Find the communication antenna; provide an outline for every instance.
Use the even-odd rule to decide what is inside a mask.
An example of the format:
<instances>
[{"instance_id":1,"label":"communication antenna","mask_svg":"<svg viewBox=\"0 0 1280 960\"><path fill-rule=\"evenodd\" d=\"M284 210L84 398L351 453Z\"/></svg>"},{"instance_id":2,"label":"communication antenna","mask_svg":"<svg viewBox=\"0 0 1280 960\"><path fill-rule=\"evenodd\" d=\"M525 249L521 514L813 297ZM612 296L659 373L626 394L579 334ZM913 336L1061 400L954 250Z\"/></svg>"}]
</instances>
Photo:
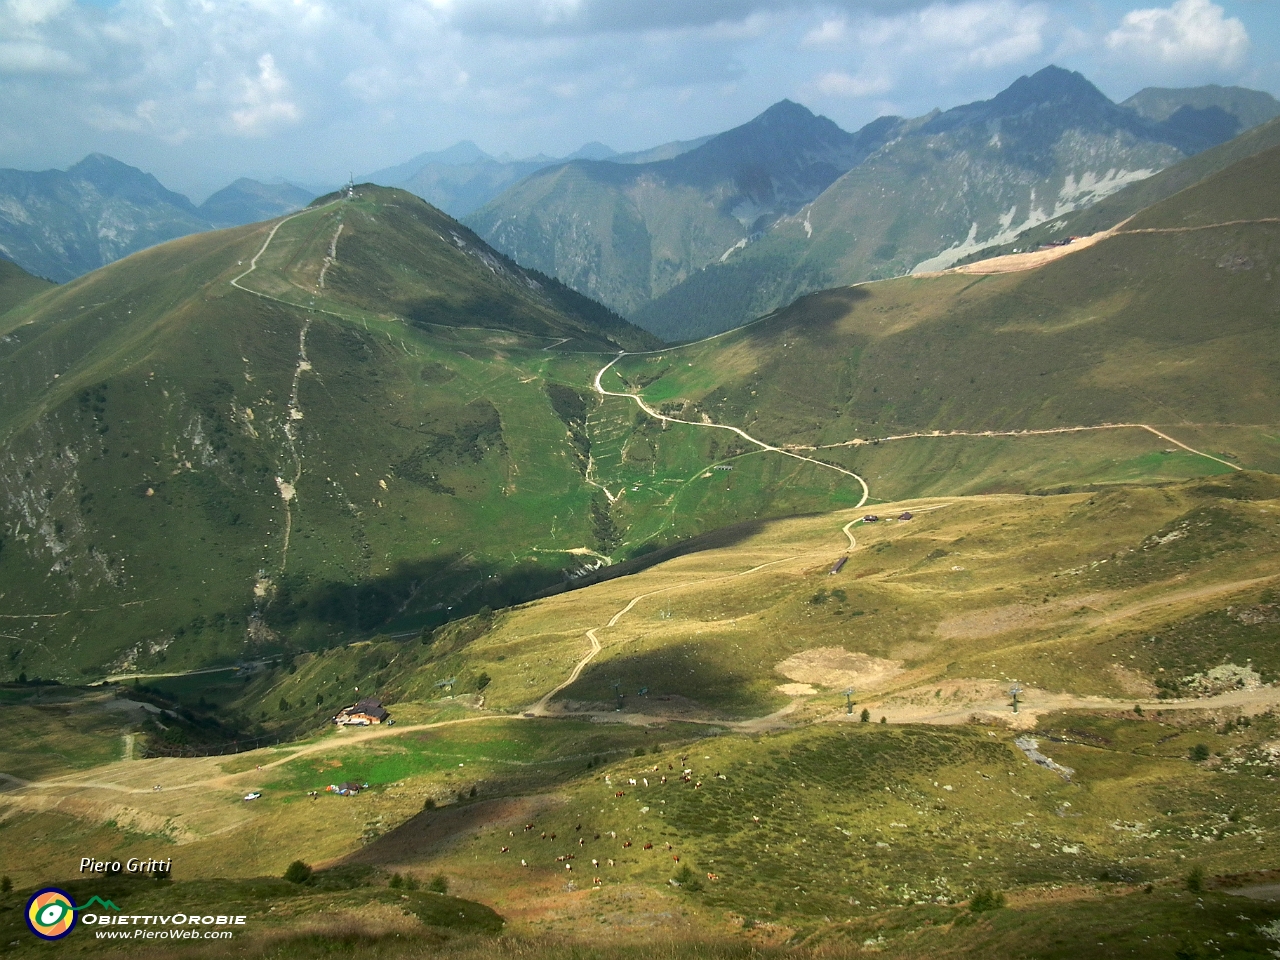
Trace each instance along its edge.
<instances>
[{"instance_id":1,"label":"communication antenna","mask_svg":"<svg viewBox=\"0 0 1280 960\"><path fill-rule=\"evenodd\" d=\"M1010 694L1012 698L1012 703L1013 713L1018 714L1018 697L1023 692L1023 688L1019 685L1015 683L1010 690Z\"/></svg>"},{"instance_id":2,"label":"communication antenna","mask_svg":"<svg viewBox=\"0 0 1280 960\"><path fill-rule=\"evenodd\" d=\"M854 705L851 698L854 691L852 688L847 688L845 692L847 702L846 707L846 711L847 715L852 715Z\"/></svg>"}]
</instances>

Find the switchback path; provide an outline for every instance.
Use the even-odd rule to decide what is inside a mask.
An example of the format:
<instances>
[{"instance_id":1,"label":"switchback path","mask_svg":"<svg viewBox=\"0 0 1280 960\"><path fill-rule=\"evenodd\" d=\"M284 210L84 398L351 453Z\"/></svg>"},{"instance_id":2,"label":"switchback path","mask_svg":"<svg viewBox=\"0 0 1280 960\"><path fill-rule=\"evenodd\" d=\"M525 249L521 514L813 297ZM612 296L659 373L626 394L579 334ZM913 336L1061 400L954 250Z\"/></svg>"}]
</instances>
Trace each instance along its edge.
<instances>
[{"instance_id":1,"label":"switchback path","mask_svg":"<svg viewBox=\"0 0 1280 960\"><path fill-rule=\"evenodd\" d=\"M740 428L735 426L705 422L690 421L665 415L651 407L638 394L622 393L608 390L601 384L602 377L618 360L627 355L625 352L618 354L596 373L593 383L593 387L596 393L602 396L609 396L632 399L647 415L664 422L678 423L696 427L725 430L732 432L765 451L774 452L849 476L855 480L862 488L862 497L853 509L862 508L870 497L869 487L863 478L854 472L838 466L798 454L792 450L771 445L755 438Z\"/></svg>"}]
</instances>

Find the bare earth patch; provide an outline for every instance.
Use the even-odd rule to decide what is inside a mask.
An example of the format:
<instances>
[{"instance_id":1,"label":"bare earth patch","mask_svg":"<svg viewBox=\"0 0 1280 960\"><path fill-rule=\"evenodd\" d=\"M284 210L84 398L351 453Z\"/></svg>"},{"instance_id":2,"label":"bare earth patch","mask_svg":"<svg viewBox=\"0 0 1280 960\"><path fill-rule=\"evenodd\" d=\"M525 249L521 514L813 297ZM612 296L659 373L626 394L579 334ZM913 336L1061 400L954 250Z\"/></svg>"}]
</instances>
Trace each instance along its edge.
<instances>
[{"instance_id":1,"label":"bare earth patch","mask_svg":"<svg viewBox=\"0 0 1280 960\"><path fill-rule=\"evenodd\" d=\"M776 689L785 695L794 697L812 695L817 693L817 689L810 684L804 683L790 683L778 685Z\"/></svg>"},{"instance_id":2,"label":"bare earth patch","mask_svg":"<svg viewBox=\"0 0 1280 960\"><path fill-rule=\"evenodd\" d=\"M777 664L775 670L789 679L801 684L811 684L833 688L854 687L863 690L880 686L903 672L903 661L878 658L859 652L850 652L840 647L823 647L801 652Z\"/></svg>"}]
</instances>

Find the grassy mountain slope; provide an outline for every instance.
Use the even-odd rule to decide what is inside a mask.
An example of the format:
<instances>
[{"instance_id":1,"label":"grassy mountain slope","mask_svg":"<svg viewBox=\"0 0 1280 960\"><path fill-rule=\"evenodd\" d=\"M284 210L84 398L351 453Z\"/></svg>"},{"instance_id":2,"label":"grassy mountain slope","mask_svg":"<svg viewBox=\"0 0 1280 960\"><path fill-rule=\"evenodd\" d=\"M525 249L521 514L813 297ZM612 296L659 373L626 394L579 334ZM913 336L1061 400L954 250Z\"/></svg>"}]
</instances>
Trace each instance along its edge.
<instances>
[{"instance_id":1,"label":"grassy mountain slope","mask_svg":"<svg viewBox=\"0 0 1280 960\"><path fill-rule=\"evenodd\" d=\"M371 735L332 732L248 755L134 762L41 758L63 783L6 791L7 849L20 889L62 877L46 837L73 838L88 855L130 857L161 841L181 845L180 891L218 876L231 903L244 895L271 935L289 931L295 897L270 882L295 857L325 868L298 892L314 907L345 877L350 902L369 903L441 874L454 894L496 910L527 957L581 943L651 949L655 915L697 956L734 956L793 939L824 956L858 954L869 939L884 956L985 956L1022 936L1044 940L1043 956L1090 955L1100 938L1138 957L1166 957L1182 943L1220 937L1243 957L1263 945L1276 906L1224 894L1274 864L1275 689L1257 685L1275 678L1276 478L1254 474L1172 487L1044 497L942 498L893 506L916 511L913 521L854 525L855 549L840 530L861 510L775 522L730 542L639 574L501 613L478 626L460 653L445 630L429 645L384 643L304 656L248 679L263 704L340 700L353 684L385 693L399 724ZM8 715L102 723L101 693L53 693L47 706L10 687ZM584 631L594 628L602 652L552 704L555 723L522 715L528 702L560 683L589 648ZM480 699L434 686L461 665L491 678ZM1205 675L1226 662L1250 684L1208 701ZM370 786L356 798L325 795L325 785L350 778ZM117 890L125 910L146 901L141 885ZM431 935L414 923L394 928L413 947ZM790 711L761 724L734 724L786 704ZM17 737L0 752L7 768L26 748ZM1025 736L1059 768L1032 763ZM1021 682L1021 713L1013 715L1006 691ZM1006 899L980 910L982 890L1001 891ZM397 675L396 657L413 658L415 670ZM93 784L120 786L105 804ZM1186 889L1193 867L1207 890Z\"/></svg>"},{"instance_id":2,"label":"grassy mountain slope","mask_svg":"<svg viewBox=\"0 0 1280 960\"><path fill-rule=\"evenodd\" d=\"M410 626L445 618L454 603L498 604L537 586L560 582L560 569L577 560L555 550L590 543L589 490L537 371L552 357L541 348L557 341L606 352L650 343L646 335L554 283L520 271L450 219L407 194L369 189L351 201L320 205L287 221L193 236L149 250L38 296L4 315L0 353L3 540L0 552L6 616L34 614L7 632L10 671L43 676L238 659L279 643L327 644L351 630L362 634L399 618ZM527 548L540 542L551 552L545 558Z\"/></svg>"},{"instance_id":3,"label":"grassy mountain slope","mask_svg":"<svg viewBox=\"0 0 1280 960\"><path fill-rule=\"evenodd\" d=\"M714 261L785 212L793 212L895 134L900 121L885 117L853 135L785 100L748 123L714 137L674 158L644 163L577 162L537 172L466 219L488 241L520 261L555 276L625 314L635 310L704 265Z\"/></svg>"},{"instance_id":4,"label":"grassy mountain slope","mask_svg":"<svg viewBox=\"0 0 1280 960\"><path fill-rule=\"evenodd\" d=\"M49 288L52 284L47 280L33 276L11 261L0 259L0 315L10 310L39 293Z\"/></svg>"},{"instance_id":5,"label":"grassy mountain slope","mask_svg":"<svg viewBox=\"0 0 1280 960\"><path fill-rule=\"evenodd\" d=\"M785 304L810 291L863 280L898 276L917 270L941 269L980 249L1017 237L1024 230L1080 207L1087 207L1134 181L1140 181L1209 143L1188 145L1183 133L1111 102L1081 75L1051 67L1019 80L992 100L965 105L924 119L839 179L799 213L779 221L760 238L720 263L711 264L632 315L637 322L667 339L690 339L719 332Z\"/></svg>"}]
</instances>

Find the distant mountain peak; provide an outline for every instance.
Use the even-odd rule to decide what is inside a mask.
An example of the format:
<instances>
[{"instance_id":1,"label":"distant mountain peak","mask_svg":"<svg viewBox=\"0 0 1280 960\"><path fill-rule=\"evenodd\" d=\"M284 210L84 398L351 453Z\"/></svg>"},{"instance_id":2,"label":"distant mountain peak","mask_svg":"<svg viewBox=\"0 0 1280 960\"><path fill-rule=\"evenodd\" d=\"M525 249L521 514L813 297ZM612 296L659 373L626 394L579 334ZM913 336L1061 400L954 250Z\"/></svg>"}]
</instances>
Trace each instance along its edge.
<instances>
[{"instance_id":1,"label":"distant mountain peak","mask_svg":"<svg viewBox=\"0 0 1280 960\"><path fill-rule=\"evenodd\" d=\"M1099 89L1080 73L1051 65L1031 75L1020 77L994 98L987 102L992 109L1001 113L1015 113L1042 104L1069 101L1088 103L1113 103Z\"/></svg>"}]
</instances>

